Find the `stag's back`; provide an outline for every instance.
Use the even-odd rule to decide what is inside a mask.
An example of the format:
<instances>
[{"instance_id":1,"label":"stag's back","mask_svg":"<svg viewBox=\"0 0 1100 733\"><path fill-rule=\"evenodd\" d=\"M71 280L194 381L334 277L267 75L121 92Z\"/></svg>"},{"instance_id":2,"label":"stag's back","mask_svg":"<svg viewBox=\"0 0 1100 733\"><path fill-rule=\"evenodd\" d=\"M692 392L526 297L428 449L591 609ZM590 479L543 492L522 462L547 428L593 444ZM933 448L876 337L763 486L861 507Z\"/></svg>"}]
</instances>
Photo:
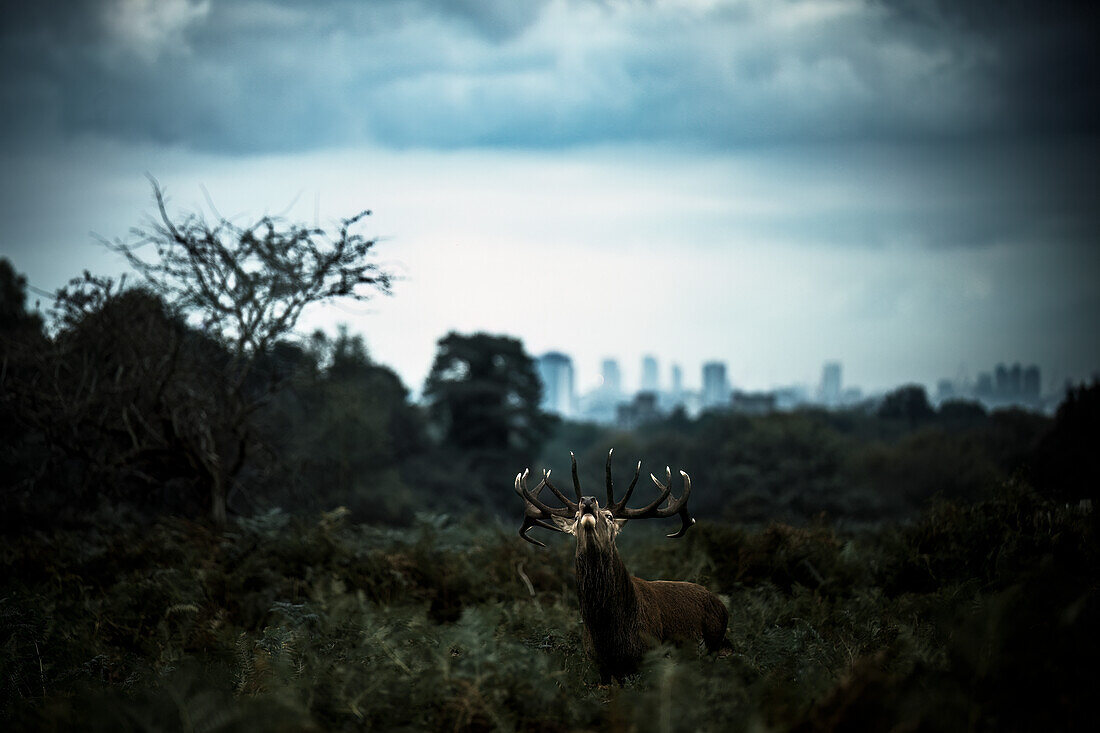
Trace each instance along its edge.
<instances>
[{"instance_id":1,"label":"stag's back","mask_svg":"<svg viewBox=\"0 0 1100 733\"><path fill-rule=\"evenodd\" d=\"M633 576L632 580L639 605L639 616L644 619L641 627L658 641L691 642L704 641L709 651L717 651L722 645L728 621L728 611L717 596L698 584L678 581L647 581Z\"/></svg>"}]
</instances>

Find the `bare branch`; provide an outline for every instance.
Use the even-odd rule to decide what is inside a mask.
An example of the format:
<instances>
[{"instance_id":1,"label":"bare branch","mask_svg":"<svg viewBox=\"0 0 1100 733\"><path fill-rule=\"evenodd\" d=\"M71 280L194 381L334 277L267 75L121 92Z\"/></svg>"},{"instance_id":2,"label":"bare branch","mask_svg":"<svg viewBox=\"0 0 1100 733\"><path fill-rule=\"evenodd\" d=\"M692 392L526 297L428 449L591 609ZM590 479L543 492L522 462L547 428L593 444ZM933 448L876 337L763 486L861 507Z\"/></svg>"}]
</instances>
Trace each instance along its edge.
<instances>
[{"instance_id":1,"label":"bare branch","mask_svg":"<svg viewBox=\"0 0 1100 733\"><path fill-rule=\"evenodd\" d=\"M130 265L145 278L150 287L180 311L193 315L208 332L223 339L239 356L261 352L292 331L306 306L338 298L362 300L391 292L392 276L368 259L377 240L365 238L352 229L371 213L367 209L340 222L334 234L268 216L243 227L220 215L211 201L207 201L217 218L212 224L193 213L174 221L169 213L166 191L150 176L157 217L145 227L133 230L131 241L100 241L125 257ZM152 243L155 254L145 250Z\"/></svg>"}]
</instances>

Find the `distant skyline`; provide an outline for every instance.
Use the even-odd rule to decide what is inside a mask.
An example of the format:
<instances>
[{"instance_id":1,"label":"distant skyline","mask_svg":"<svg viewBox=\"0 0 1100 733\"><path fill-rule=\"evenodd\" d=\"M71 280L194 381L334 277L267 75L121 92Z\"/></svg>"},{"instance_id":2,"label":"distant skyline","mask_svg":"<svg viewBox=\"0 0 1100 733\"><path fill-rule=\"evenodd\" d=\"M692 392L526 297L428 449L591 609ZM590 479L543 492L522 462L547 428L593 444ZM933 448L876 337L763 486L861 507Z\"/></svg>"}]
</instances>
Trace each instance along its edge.
<instances>
[{"instance_id":1,"label":"distant skyline","mask_svg":"<svg viewBox=\"0 0 1100 733\"><path fill-rule=\"evenodd\" d=\"M988 370L1001 361L1041 364L1044 384L1086 379L1100 368L1100 213L1096 201L1100 151L1100 72L1095 47L1100 10L1066 2L1038 4L900 0L402 1L49 0L33 4L0 0L0 152L3 162L0 250L37 287L50 291L85 269L115 275L126 267L91 236L123 237L153 211L146 172L166 186L172 213L207 210L207 195L223 214L244 219L272 212L321 225L370 207L363 233L381 237L377 256L400 276L391 298L314 310L301 323L301 331L343 323L364 335L374 358L394 368L413 391L421 390L439 339L451 330L516 335L533 355L561 349L574 357L578 391L597 384L603 357L619 358L624 388L638 383L641 356L656 355L664 384L672 361L681 364L685 388L697 389L702 362L724 360L732 386L749 389L816 383L827 360L844 364L844 381L871 391Z\"/></svg>"},{"instance_id":2,"label":"distant skyline","mask_svg":"<svg viewBox=\"0 0 1100 733\"><path fill-rule=\"evenodd\" d=\"M564 418L631 429L681 410L691 418L712 410L757 415L815 407L830 410L865 409L884 404L891 392L912 390L912 383L894 385L891 389L866 391L858 385L845 384L842 364L834 361L824 363L818 385L790 384L763 389L746 389L730 384L725 363L721 361L706 362L702 368L702 388L697 390L682 388L682 371L677 363L671 366L669 384L656 379L657 361L650 354L642 359L641 381L636 388L623 389L617 384L618 364L615 359L605 359L601 364L602 374L612 376L593 389L576 390L575 364L566 352L554 351L537 356L535 364L542 387L541 408ZM989 410L1016 408L1053 414L1065 397L1067 385L1052 385L1043 390L1040 366L1002 363L987 372L979 372L977 379L940 379L934 388L922 387L928 403L938 409L951 411L948 406L955 401L977 403Z\"/></svg>"},{"instance_id":3,"label":"distant skyline","mask_svg":"<svg viewBox=\"0 0 1100 733\"><path fill-rule=\"evenodd\" d=\"M1002 361L995 364L979 365L972 369L962 368L927 381L915 379L903 380L890 384L869 386L852 381L848 376L846 365L836 360L827 360L820 364L816 375L806 379L766 384L749 384L740 382L728 371L728 364L719 359L708 360L699 364L693 378L685 378L684 363L675 361L665 363L658 359L656 390L662 392L675 392L681 390L699 393L705 391L705 371L708 364L726 366L725 376L726 388L732 391L763 391L795 387L804 388L812 392L822 390L827 394L814 396L826 402L838 400L846 390L856 388L866 397L912 383L922 384L932 398L943 383L948 381L954 389L982 390L983 380L997 379L997 390L1004 389L999 383L1004 380L1001 370L1033 371L1038 381L1037 392L1045 396L1058 393L1065 385L1065 380L1048 377L1040 364L1023 364L1018 361ZM573 371L575 396L579 397L605 387L604 373L613 365L619 378L617 391L625 397L650 389L644 382L642 374L644 366L635 371L633 381L623 376L622 361L612 356L600 359L596 378L584 379L582 370L568 350L559 350L531 355L537 362L547 355L556 358L562 356L568 359ZM1087 380L1100 375L1100 368L1081 379ZM679 370L679 382L673 371Z\"/></svg>"}]
</instances>

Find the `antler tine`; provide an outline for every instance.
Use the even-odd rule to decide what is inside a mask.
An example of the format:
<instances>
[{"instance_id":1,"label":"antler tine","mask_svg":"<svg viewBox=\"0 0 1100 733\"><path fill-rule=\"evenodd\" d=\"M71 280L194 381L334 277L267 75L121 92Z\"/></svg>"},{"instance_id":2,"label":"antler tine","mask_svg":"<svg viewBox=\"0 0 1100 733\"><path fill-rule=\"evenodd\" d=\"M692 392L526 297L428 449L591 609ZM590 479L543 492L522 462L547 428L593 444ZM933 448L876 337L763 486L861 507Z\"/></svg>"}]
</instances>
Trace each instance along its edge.
<instances>
[{"instance_id":1,"label":"antler tine","mask_svg":"<svg viewBox=\"0 0 1100 733\"><path fill-rule=\"evenodd\" d=\"M642 462L638 461L636 465L635 473L624 497L616 504L611 507L612 513L617 516L625 507L631 496L639 478Z\"/></svg>"},{"instance_id":2,"label":"antler tine","mask_svg":"<svg viewBox=\"0 0 1100 733\"><path fill-rule=\"evenodd\" d=\"M524 472L521 472L516 475L514 483L514 490L520 497L526 498L524 495L524 490L521 485L521 481L524 475ZM536 489L536 493L537 491L540 489Z\"/></svg>"},{"instance_id":3,"label":"antler tine","mask_svg":"<svg viewBox=\"0 0 1100 733\"><path fill-rule=\"evenodd\" d=\"M572 478L578 502L581 500L582 496L581 488L578 476L577 464L574 453L571 450L570 454L571 458L571 464Z\"/></svg>"},{"instance_id":4,"label":"antler tine","mask_svg":"<svg viewBox=\"0 0 1100 733\"><path fill-rule=\"evenodd\" d=\"M547 506L538 499L537 494L546 482L544 478L536 488L534 494L527 488L526 479L529 473L529 469L521 474L517 474L515 485L516 491L528 502L540 511L541 515L532 515L539 519L544 519L553 516L566 517L573 516L574 512L565 507L556 508Z\"/></svg>"},{"instance_id":5,"label":"antler tine","mask_svg":"<svg viewBox=\"0 0 1100 733\"><path fill-rule=\"evenodd\" d=\"M578 508L578 503L571 500L567 497L549 481L551 470L544 470L544 477L543 482L555 495L558 499L568 506L571 511L575 513Z\"/></svg>"},{"instance_id":6,"label":"antler tine","mask_svg":"<svg viewBox=\"0 0 1100 733\"><path fill-rule=\"evenodd\" d=\"M525 493L525 489L521 483L525 473L521 472L516 475L514 482L514 489L515 493L525 500L525 509L530 503ZM536 493L542 488L537 486Z\"/></svg>"},{"instance_id":7,"label":"antler tine","mask_svg":"<svg viewBox=\"0 0 1100 733\"><path fill-rule=\"evenodd\" d=\"M671 493L671 469L666 465L666 481L663 485L651 472L650 476L653 481L659 490L666 492L670 495Z\"/></svg>"},{"instance_id":8,"label":"antler tine","mask_svg":"<svg viewBox=\"0 0 1100 733\"><path fill-rule=\"evenodd\" d=\"M527 479L530 474L529 468L526 468L520 477L521 481L521 487L525 493L529 493L538 499L545 481L541 481L532 492L527 485Z\"/></svg>"},{"instance_id":9,"label":"antler tine","mask_svg":"<svg viewBox=\"0 0 1100 733\"><path fill-rule=\"evenodd\" d=\"M617 515L630 519L653 518L665 518L677 514L681 517L682 525L678 531L668 535L669 538L681 538L695 521L690 515L687 504L691 489L691 481L687 473L681 470L680 472L684 482L684 493L678 498L671 498L671 470L666 466L667 483L663 484L651 473L651 478L661 491L657 499L641 509L624 509ZM659 505L668 498L668 505L663 508Z\"/></svg>"},{"instance_id":10,"label":"antler tine","mask_svg":"<svg viewBox=\"0 0 1100 733\"><path fill-rule=\"evenodd\" d=\"M612 509L615 507L611 460L612 462L613 447L608 453L605 472L606 476L607 508Z\"/></svg>"},{"instance_id":11,"label":"antler tine","mask_svg":"<svg viewBox=\"0 0 1100 733\"><path fill-rule=\"evenodd\" d=\"M527 533L530 529L537 526L557 532L562 532L556 527L530 515L525 515L523 524L519 532L519 536L528 542L540 547L547 548L545 544L529 536Z\"/></svg>"},{"instance_id":12,"label":"antler tine","mask_svg":"<svg viewBox=\"0 0 1100 733\"><path fill-rule=\"evenodd\" d=\"M640 509L633 509L625 508L621 511L620 516L630 519L638 519L659 516L659 507L669 496L671 492L671 484L667 485L662 485L656 477L650 474L653 481L661 490L661 494L649 504Z\"/></svg>"},{"instance_id":13,"label":"antler tine","mask_svg":"<svg viewBox=\"0 0 1100 733\"><path fill-rule=\"evenodd\" d=\"M669 517L674 510L680 516L682 523L681 527L677 532L667 535L668 538L678 538L683 536L687 531L696 521L690 514L688 510L687 501L691 491L692 486L690 477L685 471L679 470L684 482L684 491L679 499L671 501L667 509Z\"/></svg>"}]
</instances>

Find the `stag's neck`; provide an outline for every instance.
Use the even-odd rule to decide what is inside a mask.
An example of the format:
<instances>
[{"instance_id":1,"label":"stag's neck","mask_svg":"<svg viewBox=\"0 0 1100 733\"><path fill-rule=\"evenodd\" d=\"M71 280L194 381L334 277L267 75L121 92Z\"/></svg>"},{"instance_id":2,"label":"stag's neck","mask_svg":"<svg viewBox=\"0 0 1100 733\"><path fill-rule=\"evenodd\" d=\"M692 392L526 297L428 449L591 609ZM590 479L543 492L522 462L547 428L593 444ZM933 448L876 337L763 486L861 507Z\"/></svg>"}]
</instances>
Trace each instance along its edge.
<instances>
[{"instance_id":1,"label":"stag's neck","mask_svg":"<svg viewBox=\"0 0 1100 733\"><path fill-rule=\"evenodd\" d=\"M631 577L613 544L609 548L591 547L578 549L576 556L576 571L579 600L583 619L590 628L608 623L620 626L637 615L637 600Z\"/></svg>"}]
</instances>

